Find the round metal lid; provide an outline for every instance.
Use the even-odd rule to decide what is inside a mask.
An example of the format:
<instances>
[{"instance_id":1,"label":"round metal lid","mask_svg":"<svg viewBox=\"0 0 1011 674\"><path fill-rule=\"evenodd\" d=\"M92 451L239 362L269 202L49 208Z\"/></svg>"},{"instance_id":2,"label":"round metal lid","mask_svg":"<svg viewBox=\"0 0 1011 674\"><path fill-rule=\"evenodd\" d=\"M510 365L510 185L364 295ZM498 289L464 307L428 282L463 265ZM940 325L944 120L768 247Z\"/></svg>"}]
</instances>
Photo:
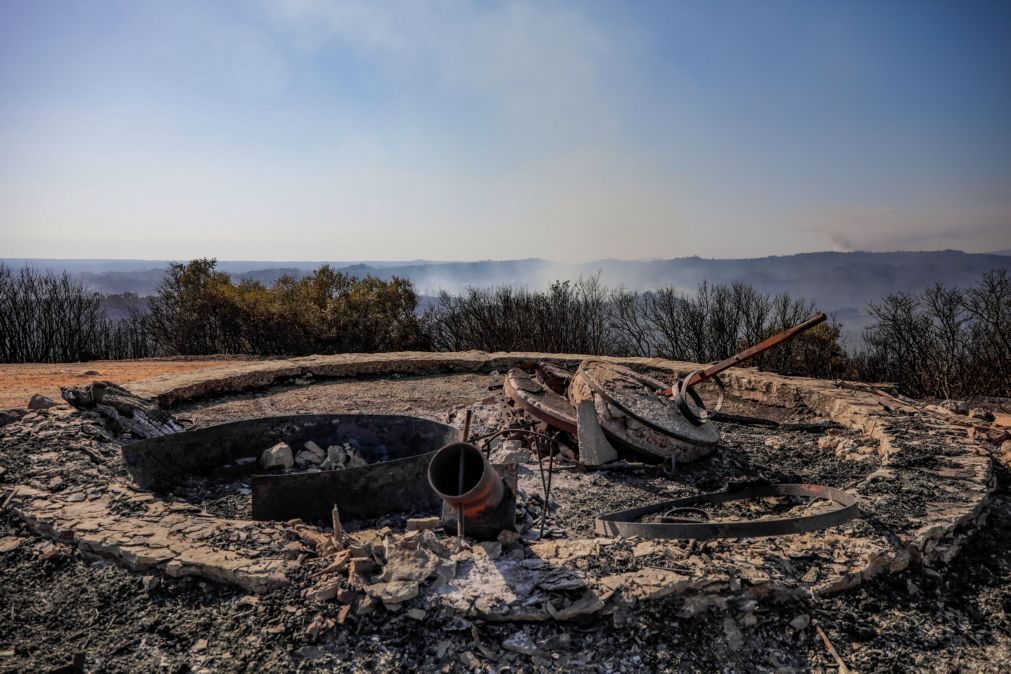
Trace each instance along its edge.
<instances>
[{"instance_id":1,"label":"round metal lid","mask_svg":"<svg viewBox=\"0 0 1011 674\"><path fill-rule=\"evenodd\" d=\"M710 423L696 425L686 418L675 401L658 393L667 387L663 382L610 362L589 359L581 364L576 378L598 397L598 411L603 401L608 423L601 422L606 430L618 430L615 426L624 426L623 440L643 452L656 456L662 456L672 453L667 443L651 441L650 436L662 435L697 446L707 447L719 443L720 435L717 427ZM578 386L572 386L569 392L578 395Z\"/></svg>"}]
</instances>

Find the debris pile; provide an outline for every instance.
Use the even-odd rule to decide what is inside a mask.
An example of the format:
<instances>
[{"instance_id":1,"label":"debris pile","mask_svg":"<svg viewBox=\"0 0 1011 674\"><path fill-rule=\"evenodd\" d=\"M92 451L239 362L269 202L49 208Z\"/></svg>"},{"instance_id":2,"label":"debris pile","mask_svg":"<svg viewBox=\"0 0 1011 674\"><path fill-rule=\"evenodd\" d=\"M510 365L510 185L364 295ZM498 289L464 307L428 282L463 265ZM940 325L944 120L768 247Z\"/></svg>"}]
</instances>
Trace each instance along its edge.
<instances>
[{"instance_id":1,"label":"debris pile","mask_svg":"<svg viewBox=\"0 0 1011 674\"><path fill-rule=\"evenodd\" d=\"M304 448L292 457L292 450L287 443L281 442L266 450L260 455L259 465L261 469L267 471L276 469L287 470L297 469L301 471L316 472L331 470L344 470L368 465L368 462L351 443L335 444L329 445L325 452L313 440L304 443Z\"/></svg>"},{"instance_id":2,"label":"debris pile","mask_svg":"<svg viewBox=\"0 0 1011 674\"><path fill-rule=\"evenodd\" d=\"M181 430L133 443L122 395L114 416L96 407L83 413L49 408L19 415L0 430L12 487L0 500L35 531L61 542L37 553L55 559L79 553L96 563L112 561L140 573L135 586L154 597L177 584L161 576L213 579L262 595L243 600L256 612L279 594L302 640L318 645L312 658L384 623L426 625L450 633L510 623L494 642L442 648L468 666L486 666L507 653L543 667L558 663L540 625L632 625L659 602L668 617L716 616L716 631L732 651L743 649L762 621L759 612L782 601L815 601L918 563L927 574L957 553L967 531L981 519L992 483L990 456L979 447L1009 442L1007 434L941 407L937 413L871 391L747 372L726 376L727 413L716 419L696 401L688 414L681 396L688 373L665 394L668 373L594 359L559 366L524 358L481 380L447 417L441 397L417 416L361 413L308 415L289 412L211 426L192 427L159 415L159 424ZM806 607L789 615L790 634L815 634L817 627ZM21 555L27 547L22 534L0 534L0 554ZM193 648L202 655L216 648L210 637Z\"/></svg>"}]
</instances>

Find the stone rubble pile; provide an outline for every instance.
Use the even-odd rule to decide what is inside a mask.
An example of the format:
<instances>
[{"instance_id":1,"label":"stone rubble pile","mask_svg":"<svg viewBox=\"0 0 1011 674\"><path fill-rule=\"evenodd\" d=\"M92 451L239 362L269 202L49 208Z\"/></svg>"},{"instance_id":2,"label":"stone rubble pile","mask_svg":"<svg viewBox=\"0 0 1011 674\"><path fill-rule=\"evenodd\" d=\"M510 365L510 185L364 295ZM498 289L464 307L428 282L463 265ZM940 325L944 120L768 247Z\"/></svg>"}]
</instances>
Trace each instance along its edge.
<instances>
[{"instance_id":1,"label":"stone rubble pile","mask_svg":"<svg viewBox=\"0 0 1011 674\"><path fill-rule=\"evenodd\" d=\"M330 445L325 452L313 441L308 441L296 455L287 443L280 442L262 452L258 462L260 469L267 471L289 471L296 468L306 472L318 472L330 470L344 470L368 465L367 461L362 457L358 449L347 443L340 445Z\"/></svg>"}]
</instances>

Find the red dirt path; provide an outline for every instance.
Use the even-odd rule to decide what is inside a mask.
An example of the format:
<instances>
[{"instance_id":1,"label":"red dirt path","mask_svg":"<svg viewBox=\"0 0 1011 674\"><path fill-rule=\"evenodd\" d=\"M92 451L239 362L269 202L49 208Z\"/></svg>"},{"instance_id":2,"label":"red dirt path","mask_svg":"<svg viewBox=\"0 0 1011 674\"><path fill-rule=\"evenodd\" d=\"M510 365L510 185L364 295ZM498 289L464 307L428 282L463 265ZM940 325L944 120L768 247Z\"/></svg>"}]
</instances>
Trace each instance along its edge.
<instances>
[{"instance_id":1,"label":"red dirt path","mask_svg":"<svg viewBox=\"0 0 1011 674\"><path fill-rule=\"evenodd\" d=\"M170 373L203 369L235 362L242 360L234 357L204 357L197 359L177 358L45 364L0 364L0 409L26 407L31 395L40 393L60 402L60 386L82 385L95 380L111 381L120 384ZM87 372L96 372L99 374L83 374Z\"/></svg>"}]
</instances>

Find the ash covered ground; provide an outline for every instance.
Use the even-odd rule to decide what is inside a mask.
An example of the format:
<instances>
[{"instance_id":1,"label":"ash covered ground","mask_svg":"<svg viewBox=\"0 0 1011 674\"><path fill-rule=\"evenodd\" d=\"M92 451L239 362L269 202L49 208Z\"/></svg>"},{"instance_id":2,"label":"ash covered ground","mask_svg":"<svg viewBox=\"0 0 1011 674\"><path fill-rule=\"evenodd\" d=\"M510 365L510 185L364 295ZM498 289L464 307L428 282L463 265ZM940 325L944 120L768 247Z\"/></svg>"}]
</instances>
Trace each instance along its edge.
<instances>
[{"instance_id":1,"label":"ash covered ground","mask_svg":"<svg viewBox=\"0 0 1011 674\"><path fill-rule=\"evenodd\" d=\"M754 624L731 627L722 611L681 619L673 602L660 601L578 623L500 624L430 614L418 621L407 612L375 611L313 638L306 630L317 615L336 614L337 606L316 603L303 597L311 566L295 572L288 587L251 599L244 591L197 578L158 577L156 583L106 562L88 562L73 548L52 543L35 535L7 509L0 512L0 539L19 538L18 546L0 552L0 671L43 671L78 660L86 671L472 671L532 671L556 669L590 671L837 671L836 664L812 626L819 623L845 663L858 671L1008 671L1011 594L1011 504L1008 475L998 471L998 488L986 523L948 566L881 577L838 596L757 609ZM592 537L593 515L719 488L741 480L808 481L843 487L875 470L876 459L848 460L818 445L822 433L728 422L721 424L723 439L718 451L694 464L681 466L673 481L654 468L588 472L560 460L552 482L550 528L557 535ZM497 376L463 374L434 377L402 377L326 382L201 401L173 411L197 426L277 414L358 412L410 414L444 421L450 409L499 394ZM117 457L118 442L87 415L41 413L0 428L0 452L6 485L35 482L54 490L94 484L127 475ZM249 518L249 489L241 483L218 484L195 480L165 497L228 517ZM725 411L790 424L824 424L824 420L790 410L732 399ZM530 519L542 505L536 462L521 465L522 508ZM109 459L101 464L81 463L76 446L82 442ZM403 515L380 522L348 523L348 527L381 525L402 526ZM28 455L46 453L44 472ZM62 452L52 451L54 437L66 442ZM852 432L832 429L846 438Z\"/></svg>"}]
</instances>

